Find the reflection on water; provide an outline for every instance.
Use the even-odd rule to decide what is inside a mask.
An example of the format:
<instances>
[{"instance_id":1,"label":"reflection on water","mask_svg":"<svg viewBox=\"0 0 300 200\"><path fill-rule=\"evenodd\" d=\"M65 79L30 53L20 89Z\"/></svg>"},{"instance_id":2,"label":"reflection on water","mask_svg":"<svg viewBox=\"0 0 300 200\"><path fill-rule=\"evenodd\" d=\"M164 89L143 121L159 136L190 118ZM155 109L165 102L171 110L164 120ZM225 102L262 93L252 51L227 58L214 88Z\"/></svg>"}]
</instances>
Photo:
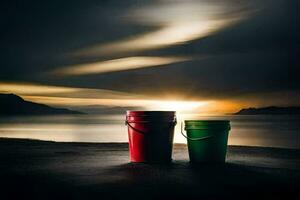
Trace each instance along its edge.
<instances>
[{"instance_id":1,"label":"reflection on water","mask_svg":"<svg viewBox=\"0 0 300 200\"><path fill-rule=\"evenodd\" d=\"M127 142L127 130L124 121L124 115L77 115L73 116L43 116L21 117L0 117L0 137L23 138L58 141L83 142ZM264 146L292 148L300 148L300 116L229 116L202 116L188 114L190 115L178 115L178 122L184 119L227 119L231 121L232 129L229 138L229 144L235 145ZM185 139L180 133L180 123L177 124L175 132L175 143L186 143Z\"/></svg>"}]
</instances>

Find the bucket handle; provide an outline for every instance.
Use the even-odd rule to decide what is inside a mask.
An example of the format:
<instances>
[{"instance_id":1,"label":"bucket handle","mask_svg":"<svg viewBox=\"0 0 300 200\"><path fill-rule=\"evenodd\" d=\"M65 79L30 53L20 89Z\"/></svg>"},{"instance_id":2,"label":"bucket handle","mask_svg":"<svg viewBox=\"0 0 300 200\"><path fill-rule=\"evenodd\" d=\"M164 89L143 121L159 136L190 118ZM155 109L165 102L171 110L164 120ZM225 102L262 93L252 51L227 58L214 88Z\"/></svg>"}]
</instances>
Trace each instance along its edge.
<instances>
[{"instance_id":1,"label":"bucket handle","mask_svg":"<svg viewBox=\"0 0 300 200\"><path fill-rule=\"evenodd\" d=\"M142 134L146 134L144 132L133 127L130 123L131 122L126 121L128 120L126 119L125 123L126 127L127 125L132 129L137 132Z\"/></svg>"},{"instance_id":2,"label":"bucket handle","mask_svg":"<svg viewBox=\"0 0 300 200\"><path fill-rule=\"evenodd\" d=\"M193 141L198 141L206 139L213 137L213 135L206 136L199 138L192 138L188 137L185 133L184 135L183 126L183 122L181 122L181 134L187 139Z\"/></svg>"},{"instance_id":3,"label":"bucket handle","mask_svg":"<svg viewBox=\"0 0 300 200\"><path fill-rule=\"evenodd\" d=\"M142 134L144 134L146 133L142 131L135 128L130 124L132 122L128 122L127 117L126 118L125 123L126 127L127 125L135 131ZM172 121L170 126L174 124L174 127L177 123L177 119L175 118L173 122ZM147 121L143 121L143 123L149 122Z\"/></svg>"}]
</instances>

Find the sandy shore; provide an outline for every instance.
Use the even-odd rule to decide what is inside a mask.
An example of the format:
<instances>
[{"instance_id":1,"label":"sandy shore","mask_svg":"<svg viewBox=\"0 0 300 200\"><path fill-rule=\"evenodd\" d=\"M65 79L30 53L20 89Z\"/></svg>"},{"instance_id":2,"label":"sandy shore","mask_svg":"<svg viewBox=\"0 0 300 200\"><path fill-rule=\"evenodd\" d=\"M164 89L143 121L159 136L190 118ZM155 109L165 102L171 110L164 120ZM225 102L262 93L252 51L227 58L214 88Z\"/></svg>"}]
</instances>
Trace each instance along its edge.
<instances>
[{"instance_id":1,"label":"sandy shore","mask_svg":"<svg viewBox=\"0 0 300 200\"><path fill-rule=\"evenodd\" d=\"M0 139L0 199L136 199L196 199L222 199L226 198L235 199L295 199L291 196L300 196L300 150L270 148L248 147L230 146L227 155L227 163L222 166L209 165L193 166L189 164L187 150L185 145L176 144L173 153L173 163L167 166L139 164L128 164L128 151L127 144L119 143L62 143L15 139Z\"/></svg>"}]
</instances>

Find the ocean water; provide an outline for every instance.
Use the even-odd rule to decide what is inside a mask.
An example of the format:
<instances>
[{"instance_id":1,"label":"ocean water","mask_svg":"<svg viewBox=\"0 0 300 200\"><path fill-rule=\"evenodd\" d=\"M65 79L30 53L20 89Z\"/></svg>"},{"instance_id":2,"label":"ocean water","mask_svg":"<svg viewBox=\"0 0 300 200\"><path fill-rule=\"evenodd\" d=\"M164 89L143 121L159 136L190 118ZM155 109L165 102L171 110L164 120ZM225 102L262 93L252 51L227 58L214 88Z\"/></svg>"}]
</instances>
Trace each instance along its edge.
<instances>
[{"instance_id":1,"label":"ocean water","mask_svg":"<svg viewBox=\"0 0 300 200\"><path fill-rule=\"evenodd\" d=\"M127 129L124 122L124 115L62 115L58 116L42 116L20 117L0 117L0 137L19 138L25 138L55 141L78 142L128 142ZM300 116L277 115L277 116L262 115L250 116L233 116L229 115L219 116L209 116L186 114L177 116L179 122L185 119L226 119L231 121L231 128L228 144L233 145L260 146L271 147L294 148L300 149ZM186 139L180 134L180 122L176 127L174 141L176 143L186 143Z\"/></svg>"}]
</instances>

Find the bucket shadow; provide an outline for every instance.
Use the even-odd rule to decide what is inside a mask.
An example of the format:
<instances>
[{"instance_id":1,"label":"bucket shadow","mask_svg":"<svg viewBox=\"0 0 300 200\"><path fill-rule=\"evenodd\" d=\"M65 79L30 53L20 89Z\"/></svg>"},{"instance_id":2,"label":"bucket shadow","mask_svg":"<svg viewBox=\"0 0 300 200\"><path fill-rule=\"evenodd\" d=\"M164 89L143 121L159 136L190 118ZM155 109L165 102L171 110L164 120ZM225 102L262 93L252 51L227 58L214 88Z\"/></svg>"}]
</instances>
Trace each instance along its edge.
<instances>
[{"instance_id":1,"label":"bucket shadow","mask_svg":"<svg viewBox=\"0 0 300 200\"><path fill-rule=\"evenodd\" d=\"M264 169L259 169L249 166L228 163L224 164L205 164L197 165L182 161L177 161L166 165L137 163L129 163L120 165L107 169L107 172L123 178L117 183L117 192L116 197L129 195L134 199L150 199L191 198L199 198L199 194L203 198L210 198L251 199L259 199L263 197L266 199L272 199L285 198L296 193L295 186L287 181L276 176L270 175L270 173L264 173ZM108 190L114 190L116 185L112 185L108 186Z\"/></svg>"}]
</instances>

